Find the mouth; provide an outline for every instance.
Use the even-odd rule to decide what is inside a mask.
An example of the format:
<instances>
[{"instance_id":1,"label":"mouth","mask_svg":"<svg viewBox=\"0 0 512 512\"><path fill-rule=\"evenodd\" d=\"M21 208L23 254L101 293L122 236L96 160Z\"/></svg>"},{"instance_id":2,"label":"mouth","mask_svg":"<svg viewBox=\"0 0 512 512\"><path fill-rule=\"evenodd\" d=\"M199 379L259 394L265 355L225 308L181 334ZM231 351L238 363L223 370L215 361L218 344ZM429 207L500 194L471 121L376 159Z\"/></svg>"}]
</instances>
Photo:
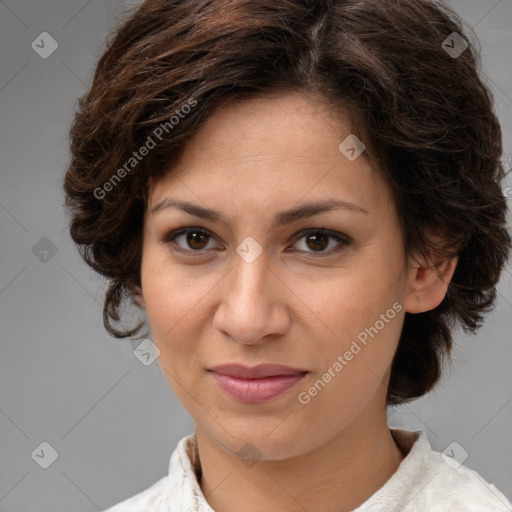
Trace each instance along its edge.
<instances>
[{"instance_id":1,"label":"mouth","mask_svg":"<svg viewBox=\"0 0 512 512\"><path fill-rule=\"evenodd\" d=\"M218 386L231 397L242 402L249 403L261 403L273 399L294 387L308 372L307 370L297 369L282 365L268 364L264 364L253 367L247 367L243 365L234 364L216 366L208 369Z\"/></svg>"}]
</instances>

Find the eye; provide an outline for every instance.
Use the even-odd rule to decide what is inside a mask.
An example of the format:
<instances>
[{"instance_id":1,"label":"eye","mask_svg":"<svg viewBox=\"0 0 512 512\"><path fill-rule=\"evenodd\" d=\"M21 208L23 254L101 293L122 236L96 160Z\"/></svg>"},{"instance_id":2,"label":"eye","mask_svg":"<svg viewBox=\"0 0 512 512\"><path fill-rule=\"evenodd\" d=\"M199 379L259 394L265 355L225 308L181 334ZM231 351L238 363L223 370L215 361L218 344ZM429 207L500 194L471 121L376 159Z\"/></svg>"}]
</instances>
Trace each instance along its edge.
<instances>
[{"instance_id":1,"label":"eye","mask_svg":"<svg viewBox=\"0 0 512 512\"><path fill-rule=\"evenodd\" d=\"M297 236L297 242L304 240L302 247L306 249L301 251L303 252L322 255L331 255L341 250L346 246L350 245L351 241L349 237L341 233L333 232L320 227L315 229L309 229L301 231ZM337 244L333 244L329 250L324 250L330 245L329 238L337 242ZM308 251L307 249L312 249L312 251Z\"/></svg>"},{"instance_id":2,"label":"eye","mask_svg":"<svg viewBox=\"0 0 512 512\"><path fill-rule=\"evenodd\" d=\"M208 248L208 243L214 236L208 231L204 229L195 227L186 227L171 232L163 237L162 242L167 243L173 242L173 245L177 245L177 250L185 252L198 252L204 249ZM175 242L175 240L179 240L181 237L185 237L182 244Z\"/></svg>"},{"instance_id":3,"label":"eye","mask_svg":"<svg viewBox=\"0 0 512 512\"><path fill-rule=\"evenodd\" d=\"M330 255L339 251L351 244L351 239L347 235L322 228L311 228L302 231L295 235L295 244L303 240L302 244L303 248L298 251L312 254L325 255ZM162 242L167 244L171 243L174 245L173 250L190 254L194 253L198 256L206 249L213 249L207 245L213 240L213 234L206 229L195 227L185 227L173 231L167 234L162 238ZM331 245L329 239L338 243ZM289 251L286 252L296 252L295 250Z\"/></svg>"}]
</instances>

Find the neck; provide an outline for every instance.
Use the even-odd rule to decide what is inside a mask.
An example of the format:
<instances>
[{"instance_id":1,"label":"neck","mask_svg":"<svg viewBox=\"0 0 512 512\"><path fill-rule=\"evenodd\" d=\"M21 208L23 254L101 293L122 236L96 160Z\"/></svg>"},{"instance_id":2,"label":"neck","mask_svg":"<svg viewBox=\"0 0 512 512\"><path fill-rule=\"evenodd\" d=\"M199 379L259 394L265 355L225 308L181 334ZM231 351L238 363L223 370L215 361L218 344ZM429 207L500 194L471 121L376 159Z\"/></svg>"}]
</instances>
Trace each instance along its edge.
<instances>
[{"instance_id":1,"label":"neck","mask_svg":"<svg viewBox=\"0 0 512 512\"><path fill-rule=\"evenodd\" d=\"M263 510L286 510L292 512L302 512L306 510L321 510L327 512L348 512L359 506L380 488L395 473L404 457L390 434L384 409L378 420L374 416L370 422L364 413L355 421L314 450L283 460L261 460L251 467L244 466L236 455L219 446L201 427L195 426L202 469L201 488L206 499L212 508L224 512L259 512Z\"/></svg>"}]
</instances>

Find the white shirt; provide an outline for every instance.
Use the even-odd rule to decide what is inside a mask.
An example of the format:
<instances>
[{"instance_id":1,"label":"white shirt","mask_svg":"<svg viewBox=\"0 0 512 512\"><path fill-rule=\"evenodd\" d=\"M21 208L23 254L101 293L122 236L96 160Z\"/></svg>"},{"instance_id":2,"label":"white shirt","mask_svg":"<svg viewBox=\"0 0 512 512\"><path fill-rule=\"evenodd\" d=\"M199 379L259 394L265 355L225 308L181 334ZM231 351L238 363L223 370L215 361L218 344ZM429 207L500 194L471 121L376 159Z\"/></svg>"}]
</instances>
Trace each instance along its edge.
<instances>
[{"instance_id":1,"label":"white shirt","mask_svg":"<svg viewBox=\"0 0 512 512\"><path fill-rule=\"evenodd\" d=\"M450 458L432 450L426 435L423 431L411 432L399 429L390 429L392 435L405 457L397 470L382 487L352 512L502 512L512 512L512 505L502 493L493 485L486 482L474 471L458 463L455 458ZM215 512L205 499L199 484L198 475L202 474L195 433L181 439L170 457L169 474L158 481L150 487L108 509L103 512Z\"/></svg>"}]
</instances>

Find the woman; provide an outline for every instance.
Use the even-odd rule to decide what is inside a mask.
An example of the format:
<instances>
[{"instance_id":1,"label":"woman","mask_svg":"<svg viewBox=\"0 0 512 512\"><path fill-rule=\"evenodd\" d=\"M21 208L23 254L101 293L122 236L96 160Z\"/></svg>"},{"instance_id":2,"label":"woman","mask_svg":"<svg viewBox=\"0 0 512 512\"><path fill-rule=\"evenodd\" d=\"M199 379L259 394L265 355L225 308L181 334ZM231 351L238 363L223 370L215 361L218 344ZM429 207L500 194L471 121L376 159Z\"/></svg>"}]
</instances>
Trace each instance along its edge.
<instances>
[{"instance_id":1,"label":"woman","mask_svg":"<svg viewBox=\"0 0 512 512\"><path fill-rule=\"evenodd\" d=\"M143 323L125 331L114 325L127 298L146 313L153 343L145 342L146 358L156 353L168 382L195 422L195 432L181 440L172 455L167 476L108 511L352 511L483 511L512 510L505 496L473 471L432 450L424 433L388 428L385 408L423 396L437 383L457 325L474 332L495 302L495 288L512 244L505 226L506 205L502 190L501 129L492 107L492 96L477 74L477 56L453 11L430 0L320 0L202 0L192 1L147 0L117 29L97 67L91 89L82 99L71 133L72 160L65 178L66 203L72 215L71 234L89 265L111 281L104 305L104 325L114 337L139 335Z\"/></svg>"}]
</instances>

